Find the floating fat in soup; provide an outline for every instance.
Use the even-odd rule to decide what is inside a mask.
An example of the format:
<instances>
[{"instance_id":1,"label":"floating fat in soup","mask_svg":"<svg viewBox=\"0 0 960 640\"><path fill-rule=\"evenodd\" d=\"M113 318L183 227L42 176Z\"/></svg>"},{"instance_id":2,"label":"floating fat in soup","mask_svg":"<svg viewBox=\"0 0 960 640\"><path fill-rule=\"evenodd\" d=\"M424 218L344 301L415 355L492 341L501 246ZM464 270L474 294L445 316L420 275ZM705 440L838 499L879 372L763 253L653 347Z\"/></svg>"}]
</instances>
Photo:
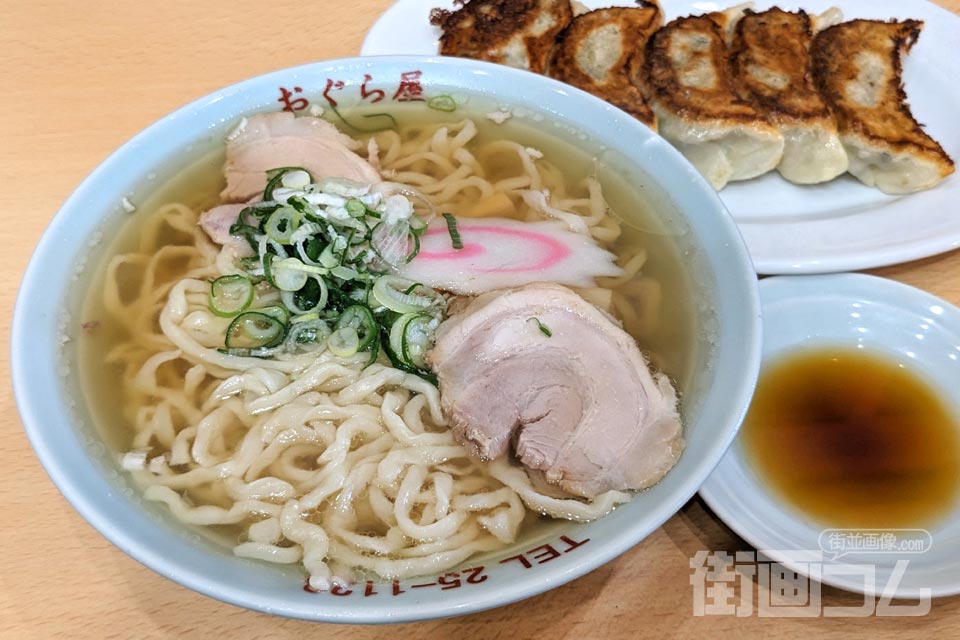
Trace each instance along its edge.
<instances>
[{"instance_id":1,"label":"floating fat in soup","mask_svg":"<svg viewBox=\"0 0 960 640\"><path fill-rule=\"evenodd\" d=\"M221 203L223 152L217 148L201 163L185 171L145 203L116 240L82 317L101 324L83 336L79 349L88 400L95 419L149 501L164 505L178 520L218 534L240 556L305 567L312 587L322 589L361 570L394 579L435 572L458 564L479 553L504 549L522 539L545 513L582 521L600 517L631 496L612 489L587 500L564 493L531 477L508 456L486 463L471 455L449 430L437 388L421 376L398 369L380 352L372 364L368 350L339 356L327 349L274 358L222 352L230 319L211 312L211 281L237 271L235 256L211 241L198 224L200 214ZM623 275L602 278L577 293L621 321L657 368L683 388L696 353L691 289L674 239L659 226L651 204L615 172L551 131L513 121L500 125L456 113L449 115L413 108L394 111L401 128L357 137L362 148L376 148L373 164L385 179L412 187L427 198L438 213L452 213L457 219L495 217L532 221L548 219L530 194L541 193L550 207L579 219L598 246L614 252ZM254 285L252 310L283 306L280 291L261 283Z\"/></svg>"}]
</instances>

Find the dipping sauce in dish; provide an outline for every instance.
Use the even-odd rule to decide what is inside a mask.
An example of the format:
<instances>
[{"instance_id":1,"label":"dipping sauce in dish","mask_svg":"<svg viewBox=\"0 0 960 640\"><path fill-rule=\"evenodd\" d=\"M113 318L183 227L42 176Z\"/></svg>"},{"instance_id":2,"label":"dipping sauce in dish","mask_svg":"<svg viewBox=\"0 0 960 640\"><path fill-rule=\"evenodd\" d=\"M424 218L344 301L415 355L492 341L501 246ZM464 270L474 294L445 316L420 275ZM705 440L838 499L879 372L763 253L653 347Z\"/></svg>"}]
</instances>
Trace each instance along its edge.
<instances>
[{"instance_id":1,"label":"dipping sauce in dish","mask_svg":"<svg viewBox=\"0 0 960 640\"><path fill-rule=\"evenodd\" d=\"M842 347L803 350L777 360L763 370L741 433L741 444L762 480L782 497L814 519L830 527L899 528L923 528L937 521L954 507L960 487L960 426L956 415L941 397L905 364L893 359Z\"/></svg>"}]
</instances>

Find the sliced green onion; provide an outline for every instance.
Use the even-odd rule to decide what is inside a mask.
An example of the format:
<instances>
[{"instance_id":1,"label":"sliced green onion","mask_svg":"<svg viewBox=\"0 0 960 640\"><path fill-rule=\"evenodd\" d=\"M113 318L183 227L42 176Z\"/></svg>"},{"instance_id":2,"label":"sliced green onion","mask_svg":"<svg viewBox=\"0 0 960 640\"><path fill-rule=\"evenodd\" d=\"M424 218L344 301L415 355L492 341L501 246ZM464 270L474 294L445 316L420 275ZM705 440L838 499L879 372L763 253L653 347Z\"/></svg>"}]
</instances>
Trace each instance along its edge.
<instances>
[{"instance_id":1,"label":"sliced green onion","mask_svg":"<svg viewBox=\"0 0 960 640\"><path fill-rule=\"evenodd\" d=\"M282 207L273 212L265 223L264 230L268 237L276 242L283 244L287 244L291 242L291 237L298 227L302 218L302 214L293 207Z\"/></svg>"},{"instance_id":2,"label":"sliced green onion","mask_svg":"<svg viewBox=\"0 0 960 640\"><path fill-rule=\"evenodd\" d=\"M541 333L548 337L552 337L552 331L536 317L531 317L526 321L535 321Z\"/></svg>"},{"instance_id":3,"label":"sliced green onion","mask_svg":"<svg viewBox=\"0 0 960 640\"><path fill-rule=\"evenodd\" d=\"M246 256L238 259L238 264L246 271L256 271L261 268L261 265L259 256Z\"/></svg>"},{"instance_id":4,"label":"sliced green onion","mask_svg":"<svg viewBox=\"0 0 960 640\"><path fill-rule=\"evenodd\" d=\"M319 275L308 279L303 288L298 291L281 290L281 299L288 310L298 315L321 310L326 306L329 293L326 282Z\"/></svg>"},{"instance_id":5,"label":"sliced green onion","mask_svg":"<svg viewBox=\"0 0 960 640\"><path fill-rule=\"evenodd\" d=\"M330 348L332 353L346 355L361 352L369 355L368 364L376 361L381 347L395 366L436 383L436 378L426 368L426 354L446 305L443 295L427 286L384 274L391 267L410 260L419 252L421 235L436 212L428 200L414 190L389 183L373 185L340 178L327 178L317 181L302 167L282 167L269 171L262 201L244 206L231 231L246 238L256 255L238 262L246 273L211 284L211 308L228 318L230 325L222 352L237 356L272 357L304 351L310 353ZM279 294L280 302L252 310L257 286L268 285ZM392 193L420 199L415 203L384 200ZM456 107L451 98L433 103L440 108ZM373 120L391 120L388 116L373 116Z\"/></svg>"},{"instance_id":6,"label":"sliced green onion","mask_svg":"<svg viewBox=\"0 0 960 640\"><path fill-rule=\"evenodd\" d=\"M425 314L417 314L406 323L403 329L401 343L401 355L405 361L420 369L426 369L425 354L434 342L435 329L430 325L435 319Z\"/></svg>"},{"instance_id":7,"label":"sliced green onion","mask_svg":"<svg viewBox=\"0 0 960 640\"><path fill-rule=\"evenodd\" d=\"M414 366L403 357L403 334L406 328L408 322L418 315L417 313L408 313L402 315L396 319L390 327L389 338L389 347L398 359L409 366Z\"/></svg>"},{"instance_id":8,"label":"sliced green onion","mask_svg":"<svg viewBox=\"0 0 960 640\"><path fill-rule=\"evenodd\" d=\"M317 318L306 320L294 321L290 326L284 345L286 351L292 353L298 351L320 348L326 346L327 339L331 334L331 329L325 321Z\"/></svg>"},{"instance_id":9,"label":"sliced green onion","mask_svg":"<svg viewBox=\"0 0 960 640\"><path fill-rule=\"evenodd\" d=\"M218 349L218 351L232 356L243 357L270 358L277 354L279 348L271 348L262 347L254 349L243 348Z\"/></svg>"},{"instance_id":10,"label":"sliced green onion","mask_svg":"<svg viewBox=\"0 0 960 640\"><path fill-rule=\"evenodd\" d=\"M256 237L259 232L259 228L239 222L236 222L231 225L229 229L230 236L231 235L244 238L255 252L257 249L257 242Z\"/></svg>"},{"instance_id":11,"label":"sliced green onion","mask_svg":"<svg viewBox=\"0 0 960 640\"><path fill-rule=\"evenodd\" d=\"M463 249L463 243L458 230L456 218L451 213L442 213L443 217L445 218L452 245L455 250Z\"/></svg>"},{"instance_id":12,"label":"sliced green onion","mask_svg":"<svg viewBox=\"0 0 960 640\"><path fill-rule=\"evenodd\" d=\"M414 215L409 218L408 223L412 234L417 237L421 236L428 229L428 223L418 216Z\"/></svg>"},{"instance_id":13,"label":"sliced green onion","mask_svg":"<svg viewBox=\"0 0 960 640\"><path fill-rule=\"evenodd\" d=\"M364 114L362 117L366 119L381 118L385 118L389 123L382 126L365 127L361 127L347 120L336 107L331 104L330 108L337 117L348 127L357 131L371 133L389 129L397 130L398 126L396 119L388 113L380 113Z\"/></svg>"},{"instance_id":14,"label":"sliced green onion","mask_svg":"<svg viewBox=\"0 0 960 640\"><path fill-rule=\"evenodd\" d=\"M386 275L378 278L373 284L372 295L378 304L398 313L407 313L417 311L422 311L429 308L445 308L445 299L435 290L424 287L414 288L412 293L404 293L413 285L417 283L395 276Z\"/></svg>"},{"instance_id":15,"label":"sliced green onion","mask_svg":"<svg viewBox=\"0 0 960 640\"><path fill-rule=\"evenodd\" d=\"M372 313L369 308L363 305L351 305L344 310L337 321L336 328L339 329L348 327L353 329L358 335L359 345L357 350L365 350L372 345L377 337L377 326Z\"/></svg>"},{"instance_id":16,"label":"sliced green onion","mask_svg":"<svg viewBox=\"0 0 960 640\"><path fill-rule=\"evenodd\" d=\"M433 343L434 331L429 325L433 320L432 316L426 314L413 312L402 315L391 326L389 341L390 346L395 355L399 357L401 361L410 366L419 369L426 369L425 356L426 352Z\"/></svg>"},{"instance_id":17,"label":"sliced green onion","mask_svg":"<svg viewBox=\"0 0 960 640\"><path fill-rule=\"evenodd\" d=\"M272 347L281 343L285 336L285 327L280 321L273 317L259 312L251 311L238 315L230 324L226 332L225 345L227 349L254 349L262 347Z\"/></svg>"},{"instance_id":18,"label":"sliced green onion","mask_svg":"<svg viewBox=\"0 0 960 640\"><path fill-rule=\"evenodd\" d=\"M344 266L336 266L331 271L331 275L332 275L343 280L352 280L360 278L360 273L354 269Z\"/></svg>"},{"instance_id":19,"label":"sliced green onion","mask_svg":"<svg viewBox=\"0 0 960 640\"><path fill-rule=\"evenodd\" d=\"M208 304L212 312L221 317L232 317L247 309L252 302L254 294L253 285L250 279L242 275L234 274L219 277L211 283L211 287L208 299Z\"/></svg>"},{"instance_id":20,"label":"sliced green onion","mask_svg":"<svg viewBox=\"0 0 960 640\"><path fill-rule=\"evenodd\" d=\"M402 221L389 226L386 222L380 222L374 226L370 233L370 245L376 255L388 265L394 266L410 261L419 251L419 243L417 237L410 232L409 225ZM416 242L414 250L408 251L411 235Z\"/></svg>"},{"instance_id":21,"label":"sliced green onion","mask_svg":"<svg viewBox=\"0 0 960 640\"><path fill-rule=\"evenodd\" d=\"M367 213L367 209L363 202L355 198L354 198L347 201L344 207L350 216L359 218L363 216Z\"/></svg>"},{"instance_id":22,"label":"sliced green onion","mask_svg":"<svg viewBox=\"0 0 960 640\"><path fill-rule=\"evenodd\" d=\"M261 258L261 263L264 273L264 277L269 285L277 289L276 283L273 277L273 269L272 269L274 261L279 258L275 254L269 253L264 253Z\"/></svg>"},{"instance_id":23,"label":"sliced green onion","mask_svg":"<svg viewBox=\"0 0 960 640\"><path fill-rule=\"evenodd\" d=\"M410 230L410 235L412 242L412 248L410 252L404 259L404 263L407 264L412 261L420 251L420 242L419 235Z\"/></svg>"},{"instance_id":24,"label":"sliced green onion","mask_svg":"<svg viewBox=\"0 0 960 640\"><path fill-rule=\"evenodd\" d=\"M292 207L302 214L312 214L313 212L310 204L300 196L290 196L287 200L287 205Z\"/></svg>"},{"instance_id":25,"label":"sliced green onion","mask_svg":"<svg viewBox=\"0 0 960 640\"><path fill-rule=\"evenodd\" d=\"M443 95L439 95L432 98L427 102L427 106L432 109L444 112L452 112L456 110L457 105L453 97L444 93Z\"/></svg>"},{"instance_id":26,"label":"sliced green onion","mask_svg":"<svg viewBox=\"0 0 960 640\"><path fill-rule=\"evenodd\" d=\"M318 234L309 239L304 247L304 252L309 259L315 262L319 263L319 259L323 252L323 240Z\"/></svg>"},{"instance_id":27,"label":"sliced green onion","mask_svg":"<svg viewBox=\"0 0 960 640\"><path fill-rule=\"evenodd\" d=\"M362 117L366 119L381 118L386 118L390 123L390 125L385 125L375 128L360 129L361 131L374 132L381 131L387 129L392 129L396 130L398 127L397 121L390 113L382 113L364 114Z\"/></svg>"},{"instance_id":28,"label":"sliced green onion","mask_svg":"<svg viewBox=\"0 0 960 640\"><path fill-rule=\"evenodd\" d=\"M412 366L403 360L391 347L389 340L382 342L382 346L392 365L396 368L409 373L417 375L434 385L438 384L437 377L431 371L424 369L420 369Z\"/></svg>"},{"instance_id":29,"label":"sliced green onion","mask_svg":"<svg viewBox=\"0 0 960 640\"><path fill-rule=\"evenodd\" d=\"M346 198L352 198L362 196L368 193L370 188L369 184L347 178L335 177L328 177L320 180L316 186L321 192Z\"/></svg>"},{"instance_id":30,"label":"sliced green onion","mask_svg":"<svg viewBox=\"0 0 960 640\"><path fill-rule=\"evenodd\" d=\"M280 322L285 325L289 324L291 317L290 312L285 307L278 305L270 305L270 306L254 309L252 310L275 318Z\"/></svg>"},{"instance_id":31,"label":"sliced green onion","mask_svg":"<svg viewBox=\"0 0 960 640\"><path fill-rule=\"evenodd\" d=\"M312 183L312 175L307 170L293 170L281 174L281 183L284 188L293 189L302 189Z\"/></svg>"},{"instance_id":32,"label":"sliced green onion","mask_svg":"<svg viewBox=\"0 0 960 640\"><path fill-rule=\"evenodd\" d=\"M302 323L303 322L308 322L320 319L320 315L319 312L314 311L307 313L298 315L291 318L290 324Z\"/></svg>"},{"instance_id":33,"label":"sliced green onion","mask_svg":"<svg viewBox=\"0 0 960 640\"><path fill-rule=\"evenodd\" d=\"M299 307L313 311L319 311L325 308L329 295L329 291L327 283L325 279L315 276L308 281L304 288L294 293L294 299Z\"/></svg>"},{"instance_id":34,"label":"sliced green onion","mask_svg":"<svg viewBox=\"0 0 960 640\"><path fill-rule=\"evenodd\" d=\"M317 260L320 265L325 268L331 269L339 265L340 261L334 253L332 244L328 244L320 254Z\"/></svg>"},{"instance_id":35,"label":"sliced green onion","mask_svg":"<svg viewBox=\"0 0 960 640\"><path fill-rule=\"evenodd\" d=\"M357 353L359 349L360 343L359 337L356 329L352 327L347 326L335 330L327 339L327 347L333 354L339 357L348 357Z\"/></svg>"},{"instance_id":36,"label":"sliced green onion","mask_svg":"<svg viewBox=\"0 0 960 640\"><path fill-rule=\"evenodd\" d=\"M374 339L368 349L370 355L366 363L366 367L372 364L377 360L379 354L381 341L379 331L374 335Z\"/></svg>"},{"instance_id":37,"label":"sliced green onion","mask_svg":"<svg viewBox=\"0 0 960 640\"><path fill-rule=\"evenodd\" d=\"M273 261L271 265L272 278L275 283L276 287L282 291L297 291L303 288L306 284L309 277L308 272L300 267L305 266L301 261L295 258L288 258L277 261Z\"/></svg>"},{"instance_id":38,"label":"sliced green onion","mask_svg":"<svg viewBox=\"0 0 960 640\"><path fill-rule=\"evenodd\" d=\"M296 171L303 171L309 178L309 182L313 183L313 178L309 171L301 167L292 166L290 167L282 167L273 169L266 172L268 180L262 198L263 201L273 201L273 193L276 188L282 184L282 179L285 174Z\"/></svg>"}]
</instances>

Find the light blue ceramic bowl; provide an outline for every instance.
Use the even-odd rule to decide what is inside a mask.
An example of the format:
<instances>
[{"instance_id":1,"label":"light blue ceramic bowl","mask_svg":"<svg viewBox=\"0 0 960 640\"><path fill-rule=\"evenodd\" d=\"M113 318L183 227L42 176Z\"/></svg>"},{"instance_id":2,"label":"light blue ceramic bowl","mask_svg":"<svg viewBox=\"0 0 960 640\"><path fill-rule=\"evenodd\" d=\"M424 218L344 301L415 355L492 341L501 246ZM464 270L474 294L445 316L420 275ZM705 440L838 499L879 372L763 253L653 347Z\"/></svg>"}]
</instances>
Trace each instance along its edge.
<instances>
[{"instance_id":1,"label":"light blue ceramic bowl","mask_svg":"<svg viewBox=\"0 0 960 640\"><path fill-rule=\"evenodd\" d=\"M372 57L324 62L276 72L236 84L189 104L146 129L115 152L78 187L50 224L32 258L19 293L12 328L12 372L17 402L27 434L49 476L82 516L118 547L152 569L193 590L246 608L304 619L354 623L395 622L457 615L502 605L546 591L589 572L632 547L672 516L698 489L732 442L749 402L759 366L761 335L756 276L739 234L715 193L672 147L623 112L587 94L547 78L481 62L430 57ZM140 199L174 166L220 140L241 115L282 108L284 97L295 107L305 106L299 99L327 105L322 93L346 108L365 94L367 102L384 92L384 101L452 94L483 104L508 107L516 117L528 117L602 150L603 157L658 201L665 228L677 235L688 277L697 290L698 333L694 371L683 400L686 448L675 468L659 483L602 519L587 525L563 524L498 554L471 563L432 587L413 588L412 584L437 583L437 577L369 587L362 583L337 595L305 592L302 574L240 558L168 517L159 506L143 503L88 419L83 398L75 394L72 346L61 339L75 333L81 267L95 251L96 238L123 219L122 199Z\"/></svg>"}]
</instances>

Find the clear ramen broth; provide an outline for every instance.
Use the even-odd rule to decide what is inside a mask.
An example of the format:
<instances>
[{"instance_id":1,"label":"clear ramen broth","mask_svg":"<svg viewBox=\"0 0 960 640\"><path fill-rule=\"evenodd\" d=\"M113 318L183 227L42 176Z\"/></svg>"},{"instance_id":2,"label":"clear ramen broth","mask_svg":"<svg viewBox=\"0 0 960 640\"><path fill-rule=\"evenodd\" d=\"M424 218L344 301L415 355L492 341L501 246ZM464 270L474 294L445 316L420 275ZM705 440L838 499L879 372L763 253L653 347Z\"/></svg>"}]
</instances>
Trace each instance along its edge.
<instances>
[{"instance_id":1,"label":"clear ramen broth","mask_svg":"<svg viewBox=\"0 0 960 640\"><path fill-rule=\"evenodd\" d=\"M613 291L587 298L601 303L637 341L654 366L672 379L681 395L689 383L699 344L695 315L695 296L683 258L682 239L662 225L656 209L671 206L646 187L636 185L583 149L589 143L559 135L560 129L517 117L499 125L475 115L476 134L466 145L490 183L520 175L524 169L515 147L496 148L504 139L536 151L531 156L552 198L587 209L592 195L584 178L595 177L609 212L594 235L601 247L609 248L632 276L623 283L611 278L598 284ZM116 305L141 304L147 296L163 302L173 284L210 257L197 252L196 220L200 213L218 204L223 182L224 150L221 143L154 191L111 239L102 264L98 265L80 318L85 328L77 350L84 396L96 425L109 447L120 455L138 447L136 424L156 412L156 407L143 406L143 395L129 391L143 361L132 356L137 337L129 319L116 312ZM405 167L402 156L387 157L402 146L429 139L443 125L457 132L463 113L442 114L419 106L392 109L399 131L352 135L367 149L368 138L374 137L380 145L381 169L397 171L393 180L403 182L404 172L431 173L438 167L426 161ZM532 214L516 197L511 208L501 196L481 203L469 189L451 199L434 203L438 210L461 216L511 215L530 218ZM349 569L396 576L395 565L356 566L355 561L337 559L335 547L328 550L333 569L327 569L326 560L312 559L309 545L303 542L303 552L279 559L254 555L249 557L288 563L297 554L311 574L325 579ZM176 488L182 510L209 504L226 512L240 500L218 481ZM271 519L256 511L229 522L186 522L229 546L251 542L251 524ZM172 360L153 371L160 386L201 374L182 361ZM212 453L236 443L249 422L224 428ZM173 344L164 344L155 316L142 325L158 351L172 350ZM526 509L518 538L530 535L546 519ZM291 454L287 463L308 470L317 452L304 445L299 455ZM386 534L380 525L354 523L348 535L375 537ZM168 258L153 261L147 270L147 259L129 259L121 269L107 266L118 256L150 256L164 251ZM443 567L435 561L428 565L410 565L410 576ZM216 385L216 375L191 383L208 392ZM112 310L104 298L111 277L117 297ZM284 538L271 553L282 555L296 545ZM495 544L479 544L471 553L497 550ZM320 515L305 513L303 521L312 525L320 521ZM401 391L406 404L419 394L416 390ZM384 557L401 562L404 553L387 552ZM144 277L157 286L143 288ZM376 395L377 403L389 394ZM153 444L149 456L159 452ZM328 508L333 497L323 502Z\"/></svg>"}]
</instances>

